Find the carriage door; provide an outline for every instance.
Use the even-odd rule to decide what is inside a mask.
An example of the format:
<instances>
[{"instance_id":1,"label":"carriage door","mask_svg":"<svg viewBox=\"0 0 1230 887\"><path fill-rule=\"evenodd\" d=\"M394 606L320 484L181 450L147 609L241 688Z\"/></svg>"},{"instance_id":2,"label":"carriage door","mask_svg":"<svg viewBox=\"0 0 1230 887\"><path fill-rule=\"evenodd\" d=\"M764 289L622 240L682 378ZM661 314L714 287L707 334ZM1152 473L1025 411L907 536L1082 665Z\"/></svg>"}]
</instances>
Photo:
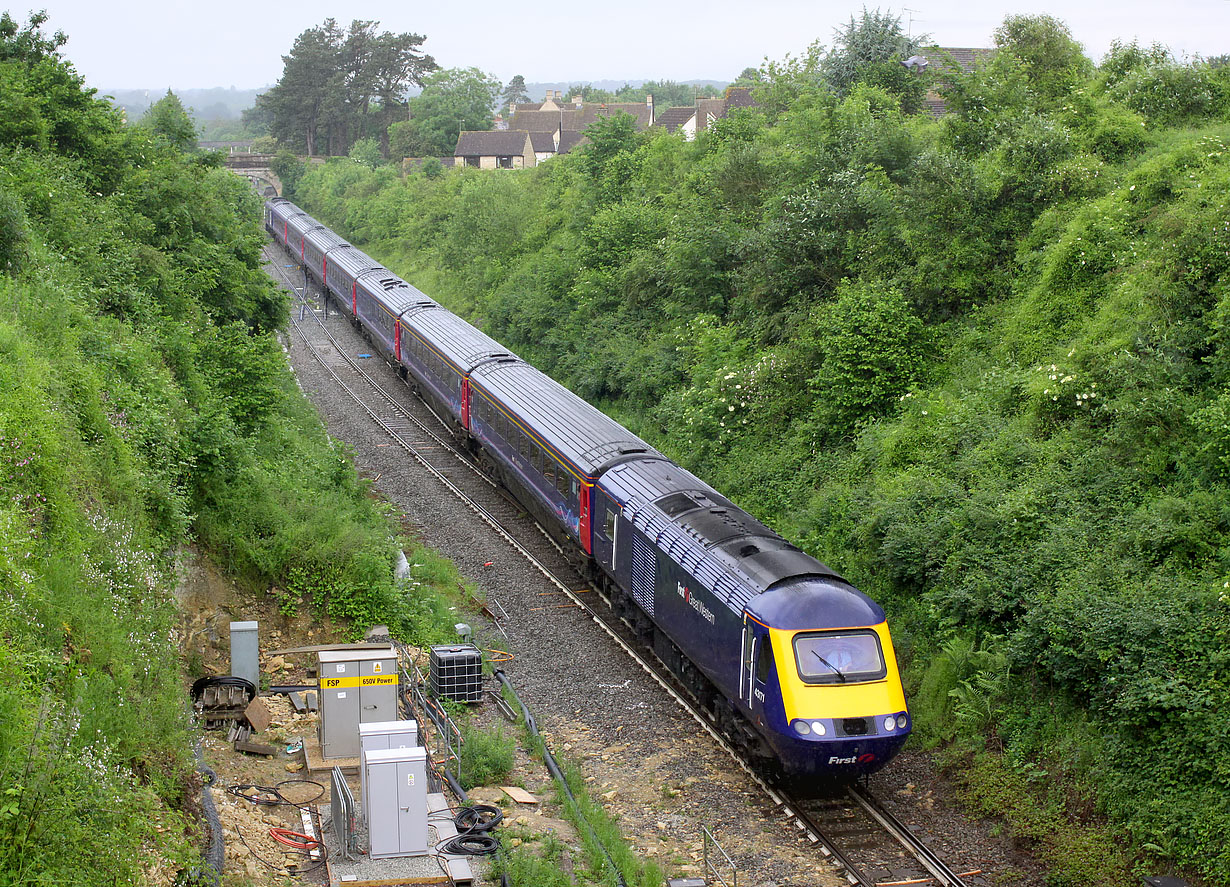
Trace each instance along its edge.
<instances>
[{"instance_id":1,"label":"carriage door","mask_svg":"<svg viewBox=\"0 0 1230 887\"><path fill-rule=\"evenodd\" d=\"M742 639L742 653L740 675L740 698L749 710L760 713L763 709L766 695L766 685L769 675L769 671L771 650L767 633L745 615L744 619ZM762 723L761 716L757 714L757 723Z\"/></svg>"},{"instance_id":2,"label":"carriage door","mask_svg":"<svg viewBox=\"0 0 1230 887\"><path fill-rule=\"evenodd\" d=\"M610 575L615 575L615 553L619 511L618 506L605 495L595 492L594 499L597 519L594 523L593 542L593 556Z\"/></svg>"},{"instance_id":3,"label":"carriage door","mask_svg":"<svg viewBox=\"0 0 1230 887\"><path fill-rule=\"evenodd\" d=\"M745 614L743 622L742 637L742 651L740 673L740 698L744 705L750 710L752 706L752 690L756 640L753 630L753 623L750 623Z\"/></svg>"}]
</instances>

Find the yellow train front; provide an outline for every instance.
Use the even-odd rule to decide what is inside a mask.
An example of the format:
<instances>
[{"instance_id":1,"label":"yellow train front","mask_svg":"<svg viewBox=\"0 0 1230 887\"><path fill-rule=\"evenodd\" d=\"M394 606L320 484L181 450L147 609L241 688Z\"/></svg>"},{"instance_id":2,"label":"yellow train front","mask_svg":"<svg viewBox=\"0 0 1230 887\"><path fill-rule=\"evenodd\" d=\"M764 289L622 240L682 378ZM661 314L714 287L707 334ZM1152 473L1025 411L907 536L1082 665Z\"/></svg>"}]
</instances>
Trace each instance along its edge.
<instances>
[{"instance_id":1,"label":"yellow train front","mask_svg":"<svg viewBox=\"0 0 1230 887\"><path fill-rule=\"evenodd\" d=\"M880 607L837 575L812 575L784 581L748 601L744 614L738 703L773 750L785 777L817 782L844 782L875 772L895 756L905 742L912 727L889 631Z\"/></svg>"}]
</instances>

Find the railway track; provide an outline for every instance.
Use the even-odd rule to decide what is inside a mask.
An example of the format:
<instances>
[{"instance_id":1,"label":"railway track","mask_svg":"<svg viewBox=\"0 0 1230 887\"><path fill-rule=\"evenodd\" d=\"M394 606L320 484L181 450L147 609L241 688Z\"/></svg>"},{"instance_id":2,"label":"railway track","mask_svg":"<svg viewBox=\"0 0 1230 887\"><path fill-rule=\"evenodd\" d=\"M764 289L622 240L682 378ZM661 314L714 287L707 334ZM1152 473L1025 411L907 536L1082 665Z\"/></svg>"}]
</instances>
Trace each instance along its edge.
<instances>
[{"instance_id":1,"label":"railway track","mask_svg":"<svg viewBox=\"0 0 1230 887\"><path fill-rule=\"evenodd\" d=\"M334 333L352 328L349 318L338 310L330 315L328 298L293 265L286 264L284 252L270 243L264 251L270 265L299 300L291 315L291 325L318 362L369 418L401 448L535 568L558 591L602 628L655 682L687 712L761 789L777 811L793 823L803 839L827 859L850 883L862 887L889 887L893 885L938 884L944 887L983 887L980 870L958 874L865 788L855 786L826 799L797 799L786 788L772 785L742 759L737 750L656 661L648 656L618 623L584 601L575 590L584 582L567 562L560 547L536 521L538 554L507 527L528 520L525 510L454 445L447 423L418 397L411 406L391 392L362 365L366 360L384 362L375 352L351 355ZM502 632L500 616L489 610L488 615ZM488 600L494 610L502 610L498 601ZM542 554L540 542L549 543L549 550Z\"/></svg>"}]
</instances>

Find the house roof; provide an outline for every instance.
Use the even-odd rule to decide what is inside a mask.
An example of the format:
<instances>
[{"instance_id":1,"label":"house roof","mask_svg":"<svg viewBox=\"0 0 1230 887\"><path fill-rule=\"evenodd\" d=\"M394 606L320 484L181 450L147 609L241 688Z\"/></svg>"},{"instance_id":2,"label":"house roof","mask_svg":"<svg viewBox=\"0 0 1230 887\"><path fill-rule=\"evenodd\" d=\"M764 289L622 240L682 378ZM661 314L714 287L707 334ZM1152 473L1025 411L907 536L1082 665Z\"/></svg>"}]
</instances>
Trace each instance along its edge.
<instances>
[{"instance_id":1,"label":"house roof","mask_svg":"<svg viewBox=\"0 0 1230 887\"><path fill-rule=\"evenodd\" d=\"M565 154L569 153L579 145L588 141L584 134L576 131L565 131L561 133L558 151L559 154Z\"/></svg>"},{"instance_id":2,"label":"house roof","mask_svg":"<svg viewBox=\"0 0 1230 887\"><path fill-rule=\"evenodd\" d=\"M564 103L561 110L521 110L520 105L509 123L510 130L522 130L530 132L552 132L561 127L565 131L582 131L599 117L610 116L623 111L635 117L637 130L647 129L651 122L651 108L645 103L582 103L579 109L572 104Z\"/></svg>"},{"instance_id":3,"label":"house roof","mask_svg":"<svg viewBox=\"0 0 1230 887\"><path fill-rule=\"evenodd\" d=\"M747 87L732 87L727 88L725 92L726 110L738 107L753 107L755 103L751 96L751 88Z\"/></svg>"},{"instance_id":4,"label":"house roof","mask_svg":"<svg viewBox=\"0 0 1230 887\"><path fill-rule=\"evenodd\" d=\"M946 53L961 70L968 71L990 58L997 51L993 48L965 48L943 47L929 47L923 50L924 57L929 55L930 59L938 62L941 55ZM946 113L945 101L934 89L928 92L924 104L931 117L938 118ZM939 83L944 83L941 73Z\"/></svg>"},{"instance_id":5,"label":"house roof","mask_svg":"<svg viewBox=\"0 0 1230 887\"><path fill-rule=\"evenodd\" d=\"M553 132L560 127L565 115L571 116L574 112L530 110L523 110L519 107L511 119L509 125L510 131L517 130L531 132Z\"/></svg>"},{"instance_id":6,"label":"house roof","mask_svg":"<svg viewBox=\"0 0 1230 887\"><path fill-rule=\"evenodd\" d=\"M969 71L977 64L983 62L997 51L993 48L928 47L921 51L924 56L930 56L932 61L937 61L937 57L942 53L946 53L965 71Z\"/></svg>"},{"instance_id":7,"label":"house roof","mask_svg":"<svg viewBox=\"0 0 1230 887\"><path fill-rule=\"evenodd\" d=\"M556 153L556 146L554 138L554 132L528 132L530 138L533 150L537 153Z\"/></svg>"},{"instance_id":8,"label":"house roof","mask_svg":"<svg viewBox=\"0 0 1230 887\"><path fill-rule=\"evenodd\" d=\"M655 125L661 126L672 133L696 116L696 107L683 106L668 108L657 115Z\"/></svg>"},{"instance_id":9,"label":"house roof","mask_svg":"<svg viewBox=\"0 0 1230 887\"><path fill-rule=\"evenodd\" d=\"M454 155L458 157L475 156L505 156L524 155L527 151L528 134L524 131L506 130L504 131L464 131L460 133Z\"/></svg>"}]
</instances>

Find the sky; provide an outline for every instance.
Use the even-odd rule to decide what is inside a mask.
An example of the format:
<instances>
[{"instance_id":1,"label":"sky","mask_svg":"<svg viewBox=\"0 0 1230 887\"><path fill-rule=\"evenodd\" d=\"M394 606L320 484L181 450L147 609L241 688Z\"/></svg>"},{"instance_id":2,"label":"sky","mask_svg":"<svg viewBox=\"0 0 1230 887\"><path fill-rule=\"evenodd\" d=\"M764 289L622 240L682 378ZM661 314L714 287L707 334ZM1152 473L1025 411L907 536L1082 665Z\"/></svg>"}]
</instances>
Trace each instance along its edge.
<instances>
[{"instance_id":1,"label":"sky","mask_svg":"<svg viewBox=\"0 0 1230 887\"><path fill-rule=\"evenodd\" d=\"M826 0L712 0L684 4L663 0L621 0L617 3L528 4L482 0L425 3L396 0L220 3L176 0L36 0L51 15L46 29L64 31L70 39L63 51L90 85L104 90L126 88L175 89L221 87L256 88L276 83L296 35L334 16L343 27L355 18L380 20L382 30L426 35L423 48L445 67L477 67L505 82L520 73L529 82L581 82L605 79L733 80L745 68L801 52L814 40L831 46L835 29L863 10L863 3ZM1102 0L1011 0L908 0L912 7L866 5L900 14L903 27L951 48L993 46L992 33L1007 15L1048 13L1064 21L1090 57L1099 60L1114 40L1167 44L1178 56L1230 54L1230 0L1120 0L1112 5ZM31 7L4 5L12 0L0 0L0 6L24 22Z\"/></svg>"}]
</instances>

